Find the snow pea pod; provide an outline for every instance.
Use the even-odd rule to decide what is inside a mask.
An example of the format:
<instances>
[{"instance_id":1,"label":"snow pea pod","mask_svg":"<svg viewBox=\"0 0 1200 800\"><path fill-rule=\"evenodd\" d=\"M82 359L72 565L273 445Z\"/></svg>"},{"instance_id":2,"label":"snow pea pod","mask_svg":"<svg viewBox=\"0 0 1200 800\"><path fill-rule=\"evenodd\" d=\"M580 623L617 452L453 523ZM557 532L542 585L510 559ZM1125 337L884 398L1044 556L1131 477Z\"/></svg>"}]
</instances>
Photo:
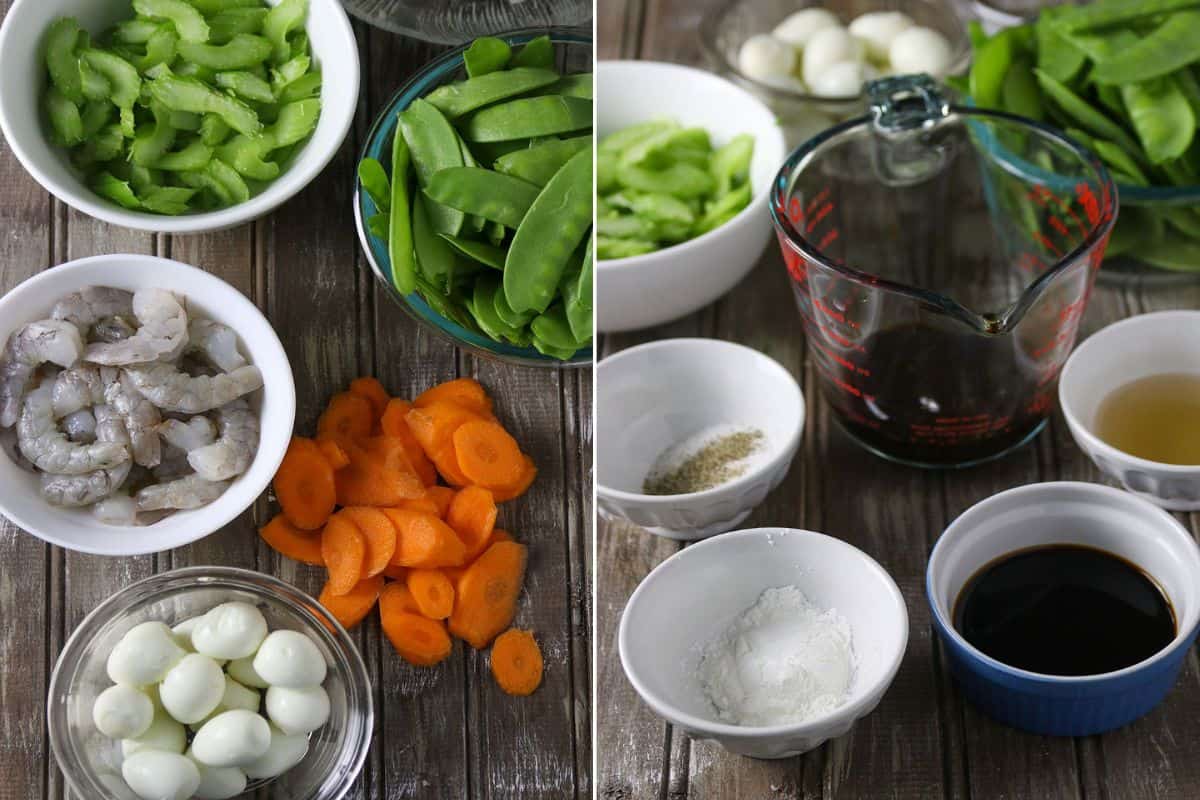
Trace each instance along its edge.
<instances>
[{"instance_id":1,"label":"snow pea pod","mask_svg":"<svg viewBox=\"0 0 1200 800\"><path fill-rule=\"evenodd\" d=\"M389 257L391 262L393 283L402 294L410 294L416 289L416 268L414 260L413 241L408 189L408 177L411 161L409 144L398 126L393 141L391 165L391 197L389 227Z\"/></svg>"},{"instance_id":2,"label":"snow pea pod","mask_svg":"<svg viewBox=\"0 0 1200 800\"><path fill-rule=\"evenodd\" d=\"M1084 66L1088 56L1068 38L1054 22L1058 9L1052 7L1041 10L1038 20L1034 24L1034 32L1037 45L1037 67L1062 83L1066 83L1073 79Z\"/></svg>"},{"instance_id":3,"label":"snow pea pod","mask_svg":"<svg viewBox=\"0 0 1200 800\"><path fill-rule=\"evenodd\" d=\"M1136 2L1096 3L1085 6L1066 8L1055 17L1055 23L1064 30L1071 32L1111 27L1118 24L1161 15L1197 6L1196 0L1136 0Z\"/></svg>"},{"instance_id":4,"label":"snow pea pod","mask_svg":"<svg viewBox=\"0 0 1200 800\"><path fill-rule=\"evenodd\" d=\"M464 64L469 77L474 78L503 69L512 55L510 46L502 40L494 37L479 37L467 49L463 55Z\"/></svg>"},{"instance_id":5,"label":"snow pea pod","mask_svg":"<svg viewBox=\"0 0 1200 800\"><path fill-rule=\"evenodd\" d=\"M428 215L429 200L420 193L413 197L412 218L412 237L417 267L424 278L434 285L448 289L455 271L456 257L453 250L441 236L434 231Z\"/></svg>"},{"instance_id":6,"label":"snow pea pod","mask_svg":"<svg viewBox=\"0 0 1200 800\"><path fill-rule=\"evenodd\" d=\"M535 314L531 312L516 313L508 304L502 288L493 294L495 313L509 326L515 329L524 329L532 320Z\"/></svg>"},{"instance_id":7,"label":"snow pea pod","mask_svg":"<svg viewBox=\"0 0 1200 800\"><path fill-rule=\"evenodd\" d=\"M592 157L590 151L584 150L572 157L544 187L517 228L506 257L503 279L504 291L510 306L517 312L544 311L553 298L569 259L591 223L592 209Z\"/></svg>"},{"instance_id":8,"label":"snow pea pod","mask_svg":"<svg viewBox=\"0 0 1200 800\"><path fill-rule=\"evenodd\" d=\"M1030 63L1024 59L1017 59L1005 75L1001 88L1002 108L1011 112L1036 120L1045 119L1045 111L1042 104L1040 91Z\"/></svg>"},{"instance_id":9,"label":"snow pea pod","mask_svg":"<svg viewBox=\"0 0 1200 800\"><path fill-rule=\"evenodd\" d=\"M253 73L242 70L238 71L219 72L216 76L217 85L230 91L243 99L265 103L274 103L275 95L270 84Z\"/></svg>"},{"instance_id":10,"label":"snow pea pod","mask_svg":"<svg viewBox=\"0 0 1200 800\"><path fill-rule=\"evenodd\" d=\"M1159 268L1182 272L1200 272L1200 243L1192 240L1174 231L1170 231L1153 242L1140 246L1137 253L1139 259Z\"/></svg>"},{"instance_id":11,"label":"snow pea pod","mask_svg":"<svg viewBox=\"0 0 1200 800\"><path fill-rule=\"evenodd\" d=\"M287 38L288 34L302 24L307 11L307 0L283 0L269 10L263 21L262 34L270 43L273 49L272 58L277 65L288 60L292 54Z\"/></svg>"},{"instance_id":12,"label":"snow pea pod","mask_svg":"<svg viewBox=\"0 0 1200 800\"><path fill-rule=\"evenodd\" d=\"M46 113L50 123L55 142L63 146L72 146L84 141L84 127L79 107L58 90L56 85L51 85L46 91L44 102Z\"/></svg>"},{"instance_id":13,"label":"snow pea pod","mask_svg":"<svg viewBox=\"0 0 1200 800\"><path fill-rule=\"evenodd\" d=\"M554 64L554 52L552 43L548 35L541 35L529 41L512 58L512 67L533 67L551 69Z\"/></svg>"},{"instance_id":14,"label":"snow pea pod","mask_svg":"<svg viewBox=\"0 0 1200 800\"><path fill-rule=\"evenodd\" d=\"M378 208L382 211L390 210L390 187L388 177L383 165L377 160L372 158L365 158L359 163L357 171L360 184Z\"/></svg>"},{"instance_id":15,"label":"snow pea pod","mask_svg":"<svg viewBox=\"0 0 1200 800\"><path fill-rule=\"evenodd\" d=\"M576 339L568 321L563 303L557 302L550 306L547 310L533 319L530 323L530 327L535 339L539 340L553 348L565 351L569 350L573 352L579 349L583 343Z\"/></svg>"},{"instance_id":16,"label":"snow pea pod","mask_svg":"<svg viewBox=\"0 0 1200 800\"><path fill-rule=\"evenodd\" d=\"M578 350L559 348L553 346L534 336L532 339L532 345L541 353L549 357L564 361L572 358Z\"/></svg>"},{"instance_id":17,"label":"snow pea pod","mask_svg":"<svg viewBox=\"0 0 1200 800\"><path fill-rule=\"evenodd\" d=\"M591 149L593 137L588 135L561 140L556 139L506 154L496 159L493 165L496 171L528 182L538 186L544 186L571 156L582 150Z\"/></svg>"},{"instance_id":18,"label":"snow pea pod","mask_svg":"<svg viewBox=\"0 0 1200 800\"><path fill-rule=\"evenodd\" d=\"M482 242L442 234L441 237L456 250L476 262L497 270L503 270L505 262L505 253L503 249L497 246Z\"/></svg>"},{"instance_id":19,"label":"snow pea pod","mask_svg":"<svg viewBox=\"0 0 1200 800\"><path fill-rule=\"evenodd\" d=\"M434 173L425 188L426 195L445 206L501 223L511 228L517 228L539 193L539 187L526 181L486 169L465 166L447 168Z\"/></svg>"},{"instance_id":20,"label":"snow pea pod","mask_svg":"<svg viewBox=\"0 0 1200 800\"><path fill-rule=\"evenodd\" d=\"M593 74L589 72L572 74L564 76L556 83L552 85L547 93L568 96L593 99Z\"/></svg>"},{"instance_id":21,"label":"snow pea pod","mask_svg":"<svg viewBox=\"0 0 1200 800\"><path fill-rule=\"evenodd\" d=\"M388 228L389 224L389 214L382 212L372 215L367 218L367 227L370 234L386 242L388 238L389 232Z\"/></svg>"},{"instance_id":22,"label":"snow pea pod","mask_svg":"<svg viewBox=\"0 0 1200 800\"><path fill-rule=\"evenodd\" d=\"M270 41L262 36L247 34L237 34L224 44L218 45L181 41L178 46L178 51L181 58L200 66L219 71L225 71L245 69L259 64L271 55L272 45Z\"/></svg>"},{"instance_id":23,"label":"snow pea pod","mask_svg":"<svg viewBox=\"0 0 1200 800\"><path fill-rule=\"evenodd\" d=\"M565 313L574 339L579 342L587 342L593 338L593 250L594 242L593 237L589 236L586 243L584 257L579 269L563 284L562 293Z\"/></svg>"},{"instance_id":24,"label":"snow pea pod","mask_svg":"<svg viewBox=\"0 0 1200 800\"><path fill-rule=\"evenodd\" d=\"M1116 143L1132 153L1136 153L1140 149L1137 144L1121 127L1051 76L1035 68L1034 73L1041 88L1062 110L1072 117L1086 130Z\"/></svg>"},{"instance_id":25,"label":"snow pea pod","mask_svg":"<svg viewBox=\"0 0 1200 800\"><path fill-rule=\"evenodd\" d=\"M262 124L253 110L242 102L218 92L198 79L163 74L149 82L151 97L171 110L199 113L213 113L219 115L232 129L249 136L255 136L261 132Z\"/></svg>"},{"instance_id":26,"label":"snow pea pod","mask_svg":"<svg viewBox=\"0 0 1200 800\"><path fill-rule=\"evenodd\" d=\"M592 103L584 98L555 96L542 96L512 100L478 110L465 120L463 130L466 140L474 142L493 142L569 133L590 128L592 121Z\"/></svg>"},{"instance_id":27,"label":"snow pea pod","mask_svg":"<svg viewBox=\"0 0 1200 800\"><path fill-rule=\"evenodd\" d=\"M398 115L398 126L412 155L411 160L421 187L426 187L435 173L442 169L463 166L462 153L454 130L434 105L422 99L417 99ZM436 203L428 208L432 225L437 232L455 235L460 234L465 218L464 212Z\"/></svg>"},{"instance_id":28,"label":"snow pea pod","mask_svg":"<svg viewBox=\"0 0 1200 800\"><path fill-rule=\"evenodd\" d=\"M435 106L449 119L455 119L484 106L556 83L560 76L552 70L522 67L488 73L462 82L440 86L425 97L426 101Z\"/></svg>"},{"instance_id":29,"label":"snow pea pod","mask_svg":"<svg viewBox=\"0 0 1200 800\"><path fill-rule=\"evenodd\" d=\"M1013 47L1011 38L1002 32L985 41L976 51L969 75L969 93L979 105L986 108L993 108L999 105L1001 97L1001 86L1013 60Z\"/></svg>"},{"instance_id":30,"label":"snow pea pod","mask_svg":"<svg viewBox=\"0 0 1200 800\"><path fill-rule=\"evenodd\" d=\"M82 103L84 99L82 80L78 63L78 51L87 37L74 18L64 17L51 24L45 36L44 51L45 62L52 82L63 97L74 103Z\"/></svg>"},{"instance_id":31,"label":"snow pea pod","mask_svg":"<svg viewBox=\"0 0 1200 800\"><path fill-rule=\"evenodd\" d=\"M132 6L135 12L143 17L167 20L173 24L180 39L185 42L203 43L209 40L209 27L200 11L192 5L182 0L133 0Z\"/></svg>"},{"instance_id":32,"label":"snow pea pod","mask_svg":"<svg viewBox=\"0 0 1200 800\"><path fill-rule=\"evenodd\" d=\"M1142 36L1128 46L1117 51L1108 60L1098 61L1092 75L1097 82L1121 84L1144 81L1165 75L1200 60L1200 9L1176 12L1150 32Z\"/></svg>"},{"instance_id":33,"label":"snow pea pod","mask_svg":"<svg viewBox=\"0 0 1200 800\"><path fill-rule=\"evenodd\" d=\"M1121 95L1131 123L1151 163L1158 164L1182 156L1192 142L1196 128L1196 118L1187 100L1172 79L1168 76L1154 80L1121 85Z\"/></svg>"}]
</instances>

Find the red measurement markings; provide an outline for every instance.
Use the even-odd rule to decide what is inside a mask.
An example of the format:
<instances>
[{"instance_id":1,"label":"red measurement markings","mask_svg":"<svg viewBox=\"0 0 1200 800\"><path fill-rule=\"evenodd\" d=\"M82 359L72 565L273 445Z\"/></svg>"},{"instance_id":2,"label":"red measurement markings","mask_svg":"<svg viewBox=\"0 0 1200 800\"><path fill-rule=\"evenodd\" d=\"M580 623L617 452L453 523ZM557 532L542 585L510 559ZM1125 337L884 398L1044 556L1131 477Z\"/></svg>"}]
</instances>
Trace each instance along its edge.
<instances>
[{"instance_id":1,"label":"red measurement markings","mask_svg":"<svg viewBox=\"0 0 1200 800\"><path fill-rule=\"evenodd\" d=\"M833 211L834 205L832 202L826 202L809 220L805 228L805 233L811 233L819 223Z\"/></svg>"},{"instance_id":2,"label":"red measurement markings","mask_svg":"<svg viewBox=\"0 0 1200 800\"><path fill-rule=\"evenodd\" d=\"M788 203L788 207L787 216L794 226L799 227L803 226L804 215L802 205L799 198L793 196Z\"/></svg>"},{"instance_id":3,"label":"red measurement markings","mask_svg":"<svg viewBox=\"0 0 1200 800\"><path fill-rule=\"evenodd\" d=\"M911 423L909 429L914 438L920 440L945 442L983 437L1004 429L1009 425L1011 418L1007 416L997 418L987 414L952 417L939 417L931 423Z\"/></svg>"},{"instance_id":4,"label":"red measurement markings","mask_svg":"<svg viewBox=\"0 0 1200 800\"><path fill-rule=\"evenodd\" d=\"M807 267L805 262L801 256L780 236L780 243L784 258L786 267L790 276L796 281L801 283L805 281L807 274Z\"/></svg>"},{"instance_id":5,"label":"red measurement markings","mask_svg":"<svg viewBox=\"0 0 1200 800\"><path fill-rule=\"evenodd\" d=\"M1052 201L1057 205L1062 207L1057 210L1066 212L1079 230L1081 236L1086 236L1088 230L1075 212L1073 204L1067 202L1063 199L1058 198L1046 188L1042 186L1036 186L1028 193L1027 197L1035 202L1043 209L1048 209ZM1050 223L1062 236L1071 236L1061 216L1050 213Z\"/></svg>"},{"instance_id":6,"label":"red measurement markings","mask_svg":"<svg viewBox=\"0 0 1200 800\"><path fill-rule=\"evenodd\" d=\"M821 342L815 338L811 340L814 347L853 374L865 377L870 377L872 373L868 368L856 364L841 356L829 349Z\"/></svg>"},{"instance_id":7,"label":"red measurement markings","mask_svg":"<svg viewBox=\"0 0 1200 800\"><path fill-rule=\"evenodd\" d=\"M1045 269L1045 263L1036 255L1030 252L1023 252L1018 258L1017 265L1020 270L1030 273L1038 273Z\"/></svg>"},{"instance_id":8,"label":"red measurement markings","mask_svg":"<svg viewBox=\"0 0 1200 800\"><path fill-rule=\"evenodd\" d=\"M1086 216L1090 224L1094 226L1099 222L1100 216L1100 209L1099 204L1095 196L1090 187L1085 183L1081 182L1075 185L1076 196L1083 208Z\"/></svg>"},{"instance_id":9,"label":"red measurement markings","mask_svg":"<svg viewBox=\"0 0 1200 800\"><path fill-rule=\"evenodd\" d=\"M1025 413L1029 415L1043 415L1049 412L1052 407L1052 392L1044 391L1036 395L1025 407Z\"/></svg>"},{"instance_id":10,"label":"red measurement markings","mask_svg":"<svg viewBox=\"0 0 1200 800\"><path fill-rule=\"evenodd\" d=\"M1040 244L1049 251L1056 257L1061 257L1061 252L1047 236L1039 230L1034 235Z\"/></svg>"},{"instance_id":11,"label":"red measurement markings","mask_svg":"<svg viewBox=\"0 0 1200 800\"><path fill-rule=\"evenodd\" d=\"M818 250L825 250L838 238L839 232L837 228L832 228L824 235L818 245Z\"/></svg>"},{"instance_id":12,"label":"red measurement markings","mask_svg":"<svg viewBox=\"0 0 1200 800\"><path fill-rule=\"evenodd\" d=\"M807 214L811 216L814 212L829 196L831 191L829 187L823 187L809 202L806 211Z\"/></svg>"},{"instance_id":13,"label":"red measurement markings","mask_svg":"<svg viewBox=\"0 0 1200 800\"><path fill-rule=\"evenodd\" d=\"M1057 314L1058 325L1054 336L1047 342L1041 346L1031 351L1030 355L1037 361L1074 338L1078 321L1082 314L1087 301L1086 297L1064 305Z\"/></svg>"}]
</instances>

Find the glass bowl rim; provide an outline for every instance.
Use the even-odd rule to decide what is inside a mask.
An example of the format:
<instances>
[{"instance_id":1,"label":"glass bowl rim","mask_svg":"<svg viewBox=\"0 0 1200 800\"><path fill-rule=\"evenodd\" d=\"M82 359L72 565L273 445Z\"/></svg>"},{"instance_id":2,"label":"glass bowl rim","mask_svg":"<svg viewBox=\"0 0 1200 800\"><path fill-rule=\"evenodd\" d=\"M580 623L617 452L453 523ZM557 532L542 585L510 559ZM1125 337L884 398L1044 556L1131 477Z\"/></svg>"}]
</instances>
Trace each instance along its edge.
<instances>
[{"instance_id":1,"label":"glass bowl rim","mask_svg":"<svg viewBox=\"0 0 1200 800\"><path fill-rule=\"evenodd\" d=\"M575 369L590 366L594 360L594 344L580 350L569 360L561 360L541 353L531 346L521 347L504 342L497 342L475 333L436 312L415 292L406 296L398 290L380 264L380 258L386 258L386 247L366 228L365 219L379 210L364 190L355 170L353 200L355 223L360 246L375 277L386 286L388 293L419 326L453 342L457 346L488 359L541 368ZM394 116L418 98L426 95L440 81L463 64L463 55L471 44L465 43L442 54L419 69L394 92L369 127L358 161L383 153L387 133L394 129ZM527 28L493 35L509 44L523 44L538 36L549 35L553 43L594 46L592 37L579 29L551 26L540 28Z\"/></svg>"},{"instance_id":2,"label":"glass bowl rim","mask_svg":"<svg viewBox=\"0 0 1200 800\"><path fill-rule=\"evenodd\" d=\"M361 653L339 621L316 600L300 589L270 574L237 567L212 565L182 567L152 574L120 589L103 600L84 616L63 643L48 680L45 705L47 736L55 762L68 787L79 796L88 796L93 786L82 786L83 777L76 772L80 760L77 756L78 747L72 735L58 726L55 710L61 706L60 696L65 697L64 668L69 654L77 662L69 677L74 677L96 633L95 628L111 622L135 604L151 602L167 594L219 587L223 583L252 594L270 595L300 617L311 629L326 627L334 650L346 663L349 670L348 683L355 700L365 701L356 735L342 749L354 753L345 773L347 779L326 800L342 800L363 770L373 739L375 717L374 688ZM172 588L172 582L193 577L197 582L190 587ZM255 784L266 787L274 779Z\"/></svg>"}]
</instances>

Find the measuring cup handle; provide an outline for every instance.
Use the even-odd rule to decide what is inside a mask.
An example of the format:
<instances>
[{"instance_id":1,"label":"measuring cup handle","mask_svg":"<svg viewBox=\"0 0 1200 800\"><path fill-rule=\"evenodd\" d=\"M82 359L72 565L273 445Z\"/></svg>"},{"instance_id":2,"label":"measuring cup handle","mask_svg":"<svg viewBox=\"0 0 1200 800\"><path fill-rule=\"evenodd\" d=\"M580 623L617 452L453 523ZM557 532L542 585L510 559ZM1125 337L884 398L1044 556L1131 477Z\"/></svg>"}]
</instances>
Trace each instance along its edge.
<instances>
[{"instance_id":1,"label":"measuring cup handle","mask_svg":"<svg viewBox=\"0 0 1200 800\"><path fill-rule=\"evenodd\" d=\"M933 78L926 74L911 74L888 77L868 82L866 86L866 92L874 126L878 132L886 134L911 131L915 129L932 127L950 115L950 103L944 98Z\"/></svg>"}]
</instances>

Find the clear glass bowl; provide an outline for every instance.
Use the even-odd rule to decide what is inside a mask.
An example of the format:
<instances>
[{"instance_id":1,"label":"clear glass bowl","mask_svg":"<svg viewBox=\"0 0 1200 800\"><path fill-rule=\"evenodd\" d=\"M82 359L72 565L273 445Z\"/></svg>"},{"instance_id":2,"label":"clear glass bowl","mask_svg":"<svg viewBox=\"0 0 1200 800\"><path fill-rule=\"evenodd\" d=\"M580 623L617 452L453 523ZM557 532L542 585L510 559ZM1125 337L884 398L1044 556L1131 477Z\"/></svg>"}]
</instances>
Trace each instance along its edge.
<instances>
[{"instance_id":1,"label":"clear glass bowl","mask_svg":"<svg viewBox=\"0 0 1200 800\"><path fill-rule=\"evenodd\" d=\"M1170 258L1163 258L1168 253L1165 249L1153 251L1134 245L1128 250L1107 255L1104 260L1098 277L1102 282L1118 284L1135 283L1149 287L1200 282L1200 237L1188 237L1166 225L1167 234L1175 244L1171 249ZM1200 185L1171 187L1142 187L1118 185L1120 212L1110 243L1110 249L1123 233L1131 229L1136 231L1146 225L1147 215L1157 215L1168 207L1200 209ZM1200 214L1192 214L1194 218L1200 226Z\"/></svg>"},{"instance_id":2,"label":"clear glass bowl","mask_svg":"<svg viewBox=\"0 0 1200 800\"><path fill-rule=\"evenodd\" d=\"M359 239L372 273L408 314L422 326L460 347L482 356L516 364L541 367L578 367L592 364L593 354L591 347L579 350L570 360L564 361L544 355L532 347L522 347L494 341L439 314L416 292L406 295L397 290L391 279L391 265L386 242L367 231L365 221L379 210L355 176L354 210ZM412 101L427 94L441 85L466 78L463 56L466 46L451 50L424 67L397 91L370 127L360 158L374 158L386 165L390 163L391 147L397 124L397 114L407 108ZM565 72L590 72L593 66L593 47L591 36L562 29L542 29L505 33L498 36L515 48L540 35L549 34L556 50L558 68Z\"/></svg>"},{"instance_id":3,"label":"clear glass bowl","mask_svg":"<svg viewBox=\"0 0 1200 800\"><path fill-rule=\"evenodd\" d=\"M220 567L194 567L158 574L126 587L103 602L84 619L69 638L52 673L47 702L49 740L58 764L75 795L91 800L139 800L120 777L121 744L100 734L92 720L92 706L97 695L111 684L106 671L107 656L126 631L140 623L156 620L172 625L205 612L221 603L236 600L253 604L264 614L271 630L290 629L309 634L325 658L329 670L324 686L332 703L329 721L311 735L309 753L295 768L268 782L271 800L338 800L346 795L363 766L372 737L374 716L371 683L362 659L343 627L310 596L275 578L248 570ZM252 797L265 780L252 783L241 797Z\"/></svg>"},{"instance_id":4,"label":"clear glass bowl","mask_svg":"<svg viewBox=\"0 0 1200 800\"><path fill-rule=\"evenodd\" d=\"M427 41L445 44L460 44L482 35L494 35L507 31L538 27L587 27L592 17L592 0L343 0L343 4L350 13L368 23L386 30Z\"/></svg>"},{"instance_id":5,"label":"clear glass bowl","mask_svg":"<svg viewBox=\"0 0 1200 800\"><path fill-rule=\"evenodd\" d=\"M752 35L769 32L789 15L809 7L820 7L831 11L845 24L864 13L879 11L902 11L914 19L917 24L937 30L949 40L953 53L950 74L958 74L966 69L970 60L971 50L965 27L952 3L945 0L728 0L707 12L700 24L700 41L712 68L758 95L779 117L789 145L796 146L833 124L864 113L867 101L863 94L839 98L818 97L772 86L741 74L737 64L737 56L742 44Z\"/></svg>"}]
</instances>

